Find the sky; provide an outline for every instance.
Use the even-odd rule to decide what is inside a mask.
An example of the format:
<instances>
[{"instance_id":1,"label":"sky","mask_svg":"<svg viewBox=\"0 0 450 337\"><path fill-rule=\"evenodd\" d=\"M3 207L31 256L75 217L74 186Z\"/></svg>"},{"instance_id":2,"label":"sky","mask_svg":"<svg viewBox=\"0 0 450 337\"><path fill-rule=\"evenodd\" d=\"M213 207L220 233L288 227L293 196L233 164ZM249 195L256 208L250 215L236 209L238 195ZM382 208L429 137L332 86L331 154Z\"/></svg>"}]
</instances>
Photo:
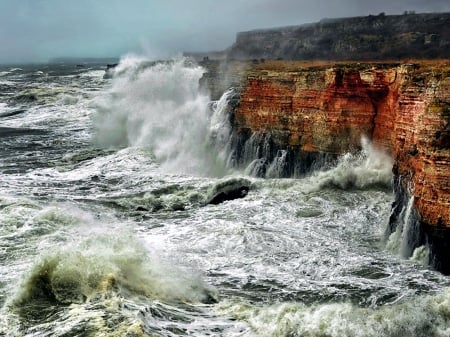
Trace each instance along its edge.
<instances>
[{"instance_id":1,"label":"sky","mask_svg":"<svg viewBox=\"0 0 450 337\"><path fill-rule=\"evenodd\" d=\"M43 62L56 57L119 57L128 53L135 53L147 55L151 57L169 57L184 51L200 51L223 50L233 43L237 32L261 28L266 28L316 22L323 18L335 18L384 13L389 14L401 14L405 11L426 12L450 12L450 0L229 0L225 1L219 0L0 0L0 63Z\"/></svg>"}]
</instances>

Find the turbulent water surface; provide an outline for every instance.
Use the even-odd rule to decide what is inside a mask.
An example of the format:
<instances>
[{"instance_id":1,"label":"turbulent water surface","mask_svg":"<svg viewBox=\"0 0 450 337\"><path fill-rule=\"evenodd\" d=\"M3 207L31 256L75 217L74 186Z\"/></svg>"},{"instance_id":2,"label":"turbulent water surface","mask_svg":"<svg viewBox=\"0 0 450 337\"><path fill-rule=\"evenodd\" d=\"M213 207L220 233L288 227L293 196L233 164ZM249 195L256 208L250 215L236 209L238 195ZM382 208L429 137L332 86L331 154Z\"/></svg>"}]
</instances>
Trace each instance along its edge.
<instances>
[{"instance_id":1,"label":"turbulent water surface","mask_svg":"<svg viewBox=\"0 0 450 337\"><path fill-rule=\"evenodd\" d=\"M252 170L230 168L230 128L226 105L227 93L220 102L210 102L208 94L197 88L203 69L182 59L152 64L142 59L129 57L120 62L113 79L103 79L103 66L42 65L0 68L0 336L450 336L450 300L449 279L423 265L427 252L426 246L416 249L412 258L404 259L405 241L400 231L384 236L392 201L391 160L364 142L361 153L346 154L326 169L291 179L262 179L245 175ZM221 186L242 184L250 188L247 197L214 205L206 203ZM406 209L403 215L406 225L409 213Z\"/></svg>"}]
</instances>

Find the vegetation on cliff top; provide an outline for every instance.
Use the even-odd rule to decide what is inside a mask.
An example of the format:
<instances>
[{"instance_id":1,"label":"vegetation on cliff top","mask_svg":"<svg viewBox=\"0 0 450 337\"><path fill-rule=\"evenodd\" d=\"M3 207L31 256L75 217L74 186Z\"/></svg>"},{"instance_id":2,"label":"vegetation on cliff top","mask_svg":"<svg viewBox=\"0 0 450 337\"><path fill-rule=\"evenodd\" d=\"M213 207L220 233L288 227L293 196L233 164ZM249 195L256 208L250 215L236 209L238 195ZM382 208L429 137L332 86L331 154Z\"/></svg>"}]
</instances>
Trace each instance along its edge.
<instances>
[{"instance_id":1,"label":"vegetation on cliff top","mask_svg":"<svg viewBox=\"0 0 450 337\"><path fill-rule=\"evenodd\" d=\"M450 57L450 13L415 14L393 15L388 16L381 13L381 15L338 19L325 19L313 24L260 30L238 33L236 41L226 54L229 59L252 59L257 58L299 60L311 60L315 59L326 60L379 60L415 58L445 58Z\"/></svg>"}]
</instances>

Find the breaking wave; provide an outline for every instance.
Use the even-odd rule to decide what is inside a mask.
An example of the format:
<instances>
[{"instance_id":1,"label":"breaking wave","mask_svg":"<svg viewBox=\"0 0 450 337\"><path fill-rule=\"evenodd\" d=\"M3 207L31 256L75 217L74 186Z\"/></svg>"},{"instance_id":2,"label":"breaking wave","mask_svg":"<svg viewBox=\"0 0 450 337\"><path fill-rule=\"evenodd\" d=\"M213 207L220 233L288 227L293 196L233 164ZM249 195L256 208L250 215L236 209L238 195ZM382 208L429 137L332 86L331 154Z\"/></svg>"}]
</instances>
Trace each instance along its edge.
<instances>
[{"instance_id":1,"label":"breaking wave","mask_svg":"<svg viewBox=\"0 0 450 337\"><path fill-rule=\"evenodd\" d=\"M114 147L134 146L150 148L154 156L164 169L174 172L214 175L222 175L224 171L224 162L220 163L210 140L210 122L212 118L215 128L218 120L211 116L210 97L199 88L199 81L205 70L201 67L184 58L161 62L151 62L141 57L129 56L123 59L114 71L114 75L109 92L96 102L97 112L94 122L96 126L96 140L101 146Z\"/></svg>"},{"instance_id":2,"label":"breaking wave","mask_svg":"<svg viewBox=\"0 0 450 337\"><path fill-rule=\"evenodd\" d=\"M313 173L309 180L310 183L308 187L311 191L318 190L325 188L334 188L346 190L349 189L365 189L377 187L388 188L392 187L392 180L393 176L392 171L393 161L388 155L382 152L375 147L366 139L362 138L361 142L362 150L356 154L352 153L347 153L340 157L337 164L334 168L324 171L318 171Z\"/></svg>"},{"instance_id":3,"label":"breaking wave","mask_svg":"<svg viewBox=\"0 0 450 337\"><path fill-rule=\"evenodd\" d=\"M232 317L245 321L250 325L252 331L247 331L246 336L254 336L253 331L258 336L285 337L294 336L340 337L344 336L367 337L371 336L384 337L408 337L412 336L419 337L439 337L450 336L450 288L437 295L420 297L409 302L388 306L382 306L374 309L357 307L348 303L319 304L310 306L299 303L283 303L260 307L247 304L239 304L225 303L221 305L221 310Z\"/></svg>"},{"instance_id":4,"label":"breaking wave","mask_svg":"<svg viewBox=\"0 0 450 337\"><path fill-rule=\"evenodd\" d=\"M213 289L209 287L198 277L188 272L159 261L157 257L153 256L135 239L128 235L119 237L110 235L105 235L91 238L74 245L65 247L44 256L34 266L22 284L13 301L13 305L22 311L43 301L64 305L82 303L96 300L114 295L126 298L137 296L144 296L151 299L173 302L203 303L215 301Z\"/></svg>"}]
</instances>

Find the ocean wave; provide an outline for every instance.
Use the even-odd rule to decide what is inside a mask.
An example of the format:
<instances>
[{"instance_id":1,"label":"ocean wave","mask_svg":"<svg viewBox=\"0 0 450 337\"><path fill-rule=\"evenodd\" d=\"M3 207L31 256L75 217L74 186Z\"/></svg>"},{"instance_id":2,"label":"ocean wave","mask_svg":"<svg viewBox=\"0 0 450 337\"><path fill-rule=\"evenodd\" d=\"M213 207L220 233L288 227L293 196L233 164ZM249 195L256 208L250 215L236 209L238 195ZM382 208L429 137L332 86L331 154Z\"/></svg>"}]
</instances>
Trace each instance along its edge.
<instances>
[{"instance_id":1,"label":"ocean wave","mask_svg":"<svg viewBox=\"0 0 450 337\"><path fill-rule=\"evenodd\" d=\"M150 255L148 251L135 239L130 236L103 235L90 238L76 244L61 248L44 256L33 266L32 270L28 273L13 299L12 304L20 312L25 312L31 307L43 301L63 305L88 302L112 296L122 296L126 298L143 296L156 300L195 303L204 303L215 301L214 290L202 281L198 276L165 263Z\"/></svg>"},{"instance_id":2,"label":"ocean wave","mask_svg":"<svg viewBox=\"0 0 450 337\"><path fill-rule=\"evenodd\" d=\"M372 145L366 138L361 139L362 151L355 153L347 153L340 157L335 167L327 170L314 172L307 180L308 182L305 186L306 191L315 191L326 188L335 188L344 190L353 189L357 189L361 190L373 188L391 188L393 175L392 170L393 163L392 158Z\"/></svg>"},{"instance_id":3,"label":"ocean wave","mask_svg":"<svg viewBox=\"0 0 450 337\"><path fill-rule=\"evenodd\" d=\"M437 295L419 297L408 302L392 305L385 305L374 309L358 307L348 303L339 303L308 305L290 302L264 306L229 302L225 302L220 305L220 311L237 319L247 322L251 328L245 336L258 336L283 337L294 336L341 337L345 336L364 337L390 337L394 336L401 337L442 337L450 335L450 288Z\"/></svg>"},{"instance_id":4,"label":"ocean wave","mask_svg":"<svg viewBox=\"0 0 450 337\"><path fill-rule=\"evenodd\" d=\"M205 70L183 58L162 62L152 62L142 57L125 57L114 70L115 74L112 80L111 87L104 95L96 100L97 113L93 116L96 129L95 141L102 147L144 147L150 149L164 170L169 172L219 176L224 174L225 165L218 157L210 140L210 100L208 95L199 88L199 81Z\"/></svg>"}]
</instances>

